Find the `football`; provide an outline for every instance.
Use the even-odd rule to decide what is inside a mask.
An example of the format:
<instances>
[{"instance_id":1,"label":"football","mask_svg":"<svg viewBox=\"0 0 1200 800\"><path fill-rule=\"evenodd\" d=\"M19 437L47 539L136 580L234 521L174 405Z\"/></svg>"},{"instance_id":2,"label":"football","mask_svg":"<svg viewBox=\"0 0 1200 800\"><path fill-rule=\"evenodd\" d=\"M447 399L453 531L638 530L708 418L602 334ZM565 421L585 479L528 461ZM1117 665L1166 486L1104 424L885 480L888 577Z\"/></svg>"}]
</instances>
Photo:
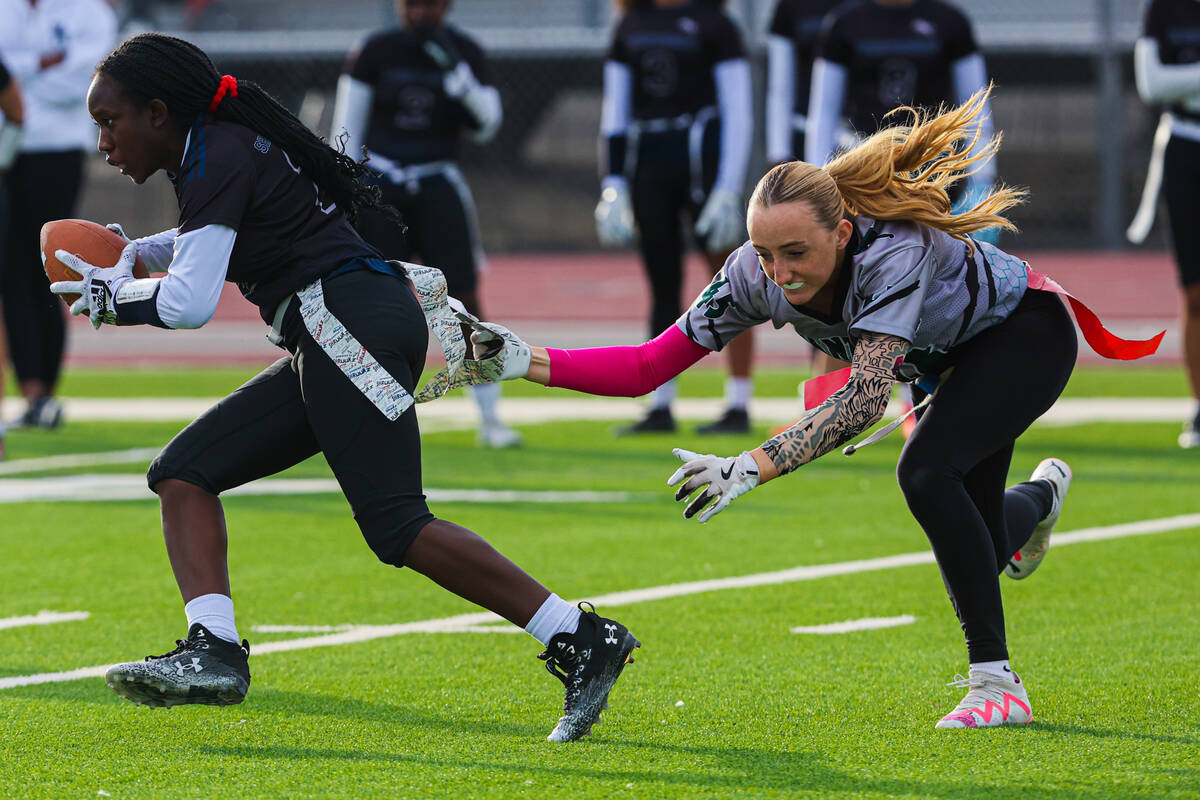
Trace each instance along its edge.
<instances>
[{"instance_id":1,"label":"football","mask_svg":"<svg viewBox=\"0 0 1200 800\"><path fill-rule=\"evenodd\" d=\"M60 249L69 252L98 267L110 267L115 264L127 242L118 234L97 223L80 219L64 219L47 222L40 230L40 246L45 272L50 282L79 280L81 275L62 264L53 254ZM136 278L148 278L148 271L139 255L134 265L133 273ZM60 295L69 308L78 298L78 294Z\"/></svg>"}]
</instances>

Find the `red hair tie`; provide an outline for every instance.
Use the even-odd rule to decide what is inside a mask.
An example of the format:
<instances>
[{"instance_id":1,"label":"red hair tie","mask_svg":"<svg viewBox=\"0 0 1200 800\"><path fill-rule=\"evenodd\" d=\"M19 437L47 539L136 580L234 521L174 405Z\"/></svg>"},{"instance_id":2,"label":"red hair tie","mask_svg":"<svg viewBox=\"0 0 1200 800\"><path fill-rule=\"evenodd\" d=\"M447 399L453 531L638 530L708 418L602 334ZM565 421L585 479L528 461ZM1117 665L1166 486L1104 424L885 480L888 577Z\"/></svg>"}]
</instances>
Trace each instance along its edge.
<instances>
[{"instance_id":1,"label":"red hair tie","mask_svg":"<svg viewBox=\"0 0 1200 800\"><path fill-rule=\"evenodd\" d=\"M213 115L227 93L231 97L237 97L238 91L237 80L231 75L226 74L221 77L219 85L209 105L207 114Z\"/></svg>"}]
</instances>

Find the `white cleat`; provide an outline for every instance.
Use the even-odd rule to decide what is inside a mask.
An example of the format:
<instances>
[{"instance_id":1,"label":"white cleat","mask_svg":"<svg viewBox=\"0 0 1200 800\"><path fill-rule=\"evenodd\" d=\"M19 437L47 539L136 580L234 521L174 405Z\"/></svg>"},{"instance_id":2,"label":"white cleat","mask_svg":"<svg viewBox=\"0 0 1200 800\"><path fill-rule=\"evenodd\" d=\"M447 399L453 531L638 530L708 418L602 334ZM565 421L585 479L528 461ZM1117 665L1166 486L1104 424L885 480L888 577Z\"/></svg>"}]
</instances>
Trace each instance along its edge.
<instances>
[{"instance_id":1,"label":"white cleat","mask_svg":"<svg viewBox=\"0 0 1200 800\"><path fill-rule=\"evenodd\" d=\"M1049 547L1051 532L1061 513L1066 495L1072 479L1072 471L1065 461L1057 458L1048 458L1039 463L1031 475L1029 481L1045 480L1051 485L1053 500L1050 512L1038 523L1026 544L1012 557L1004 569L1004 574L1013 579L1019 580L1029 577L1039 566Z\"/></svg>"},{"instance_id":2,"label":"white cleat","mask_svg":"<svg viewBox=\"0 0 1200 800\"><path fill-rule=\"evenodd\" d=\"M516 447L522 443L522 437L519 432L500 423L482 424L478 434L478 442L480 446L493 449L502 449Z\"/></svg>"},{"instance_id":3,"label":"white cleat","mask_svg":"<svg viewBox=\"0 0 1200 800\"><path fill-rule=\"evenodd\" d=\"M1200 448L1200 430L1190 427L1179 434L1178 443L1180 447L1185 449Z\"/></svg>"},{"instance_id":4,"label":"white cleat","mask_svg":"<svg viewBox=\"0 0 1200 800\"><path fill-rule=\"evenodd\" d=\"M942 718L934 727L940 729L994 727L1003 725L1026 724L1034 720L1031 706L1024 684L1014 671L1008 670L1005 676L984 672L972 672L968 679L956 674L955 680L946 685L968 688L967 694L954 710Z\"/></svg>"}]
</instances>

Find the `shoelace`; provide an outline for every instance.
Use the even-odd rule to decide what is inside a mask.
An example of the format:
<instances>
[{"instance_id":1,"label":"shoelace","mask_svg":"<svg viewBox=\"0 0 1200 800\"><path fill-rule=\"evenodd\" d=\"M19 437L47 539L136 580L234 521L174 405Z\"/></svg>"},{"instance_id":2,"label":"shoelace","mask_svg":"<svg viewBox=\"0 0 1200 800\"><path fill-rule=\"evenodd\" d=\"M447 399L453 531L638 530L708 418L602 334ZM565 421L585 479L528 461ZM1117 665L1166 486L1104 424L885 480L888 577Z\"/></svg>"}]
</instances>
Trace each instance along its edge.
<instances>
[{"instance_id":1,"label":"shoelace","mask_svg":"<svg viewBox=\"0 0 1200 800\"><path fill-rule=\"evenodd\" d=\"M208 649L199 647L197 642L189 638L182 640L176 640L176 648L170 652L160 655L149 655L145 657L145 661L157 660L170 657L181 653L199 649Z\"/></svg>"},{"instance_id":2,"label":"shoelace","mask_svg":"<svg viewBox=\"0 0 1200 800\"><path fill-rule=\"evenodd\" d=\"M537 656L540 660L544 661L547 671L566 686L569 682L571 669L577 665L579 660L572 649L571 654L556 655L548 649Z\"/></svg>"}]
</instances>

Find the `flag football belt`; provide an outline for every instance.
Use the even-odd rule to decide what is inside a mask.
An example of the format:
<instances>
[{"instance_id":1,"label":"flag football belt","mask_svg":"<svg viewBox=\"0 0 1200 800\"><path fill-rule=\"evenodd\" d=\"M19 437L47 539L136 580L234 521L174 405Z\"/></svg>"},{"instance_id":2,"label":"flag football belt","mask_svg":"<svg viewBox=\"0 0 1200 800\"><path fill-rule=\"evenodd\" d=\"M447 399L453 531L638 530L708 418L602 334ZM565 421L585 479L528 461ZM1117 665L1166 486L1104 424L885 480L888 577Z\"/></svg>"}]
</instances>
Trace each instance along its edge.
<instances>
[{"instance_id":1,"label":"flag football belt","mask_svg":"<svg viewBox=\"0 0 1200 800\"><path fill-rule=\"evenodd\" d=\"M461 179L461 173L456 163L448 160L443 160L403 166L371 153L374 163L368 162L368 168L376 171L394 185L404 185L409 192L415 194L420 190L420 181L424 178L434 176L444 176L451 180L456 173Z\"/></svg>"},{"instance_id":2,"label":"flag football belt","mask_svg":"<svg viewBox=\"0 0 1200 800\"><path fill-rule=\"evenodd\" d=\"M1071 308L1084 339L1095 352L1105 358L1120 360L1133 360L1147 356L1156 352L1165 334L1165 330L1146 340L1130 340L1119 337L1107 330L1093 311L1050 277L1033 270L1026 265L1029 289L1051 292L1062 297ZM931 402L937 389L950 373L952 368L938 375L923 375L915 384L927 394L925 398L902 416L872 434L856 445L850 445L843 449L843 454L848 455L887 436L902 424L904 420ZM810 379L803 384L802 392L805 411L817 407L846 385L853 369L848 367L840 370Z\"/></svg>"},{"instance_id":3,"label":"flag football belt","mask_svg":"<svg viewBox=\"0 0 1200 800\"><path fill-rule=\"evenodd\" d=\"M390 420L395 420L414 404L414 398L369 352L325 305L322 284L324 279L359 269L383 270L363 259L355 259L324 278L314 281L283 300L277 307L267 338L278 346L283 345L282 324L293 297L300 299L300 313L306 329L317 344L374 406ZM416 402L423 402L443 394L466 360L466 342L460 324L460 314L466 313L457 300L449 297L443 272L433 268L390 260L387 273L409 278L429 328L441 344L447 365L430 383L440 380L444 386L440 393L429 392L429 384L419 394Z\"/></svg>"}]
</instances>

